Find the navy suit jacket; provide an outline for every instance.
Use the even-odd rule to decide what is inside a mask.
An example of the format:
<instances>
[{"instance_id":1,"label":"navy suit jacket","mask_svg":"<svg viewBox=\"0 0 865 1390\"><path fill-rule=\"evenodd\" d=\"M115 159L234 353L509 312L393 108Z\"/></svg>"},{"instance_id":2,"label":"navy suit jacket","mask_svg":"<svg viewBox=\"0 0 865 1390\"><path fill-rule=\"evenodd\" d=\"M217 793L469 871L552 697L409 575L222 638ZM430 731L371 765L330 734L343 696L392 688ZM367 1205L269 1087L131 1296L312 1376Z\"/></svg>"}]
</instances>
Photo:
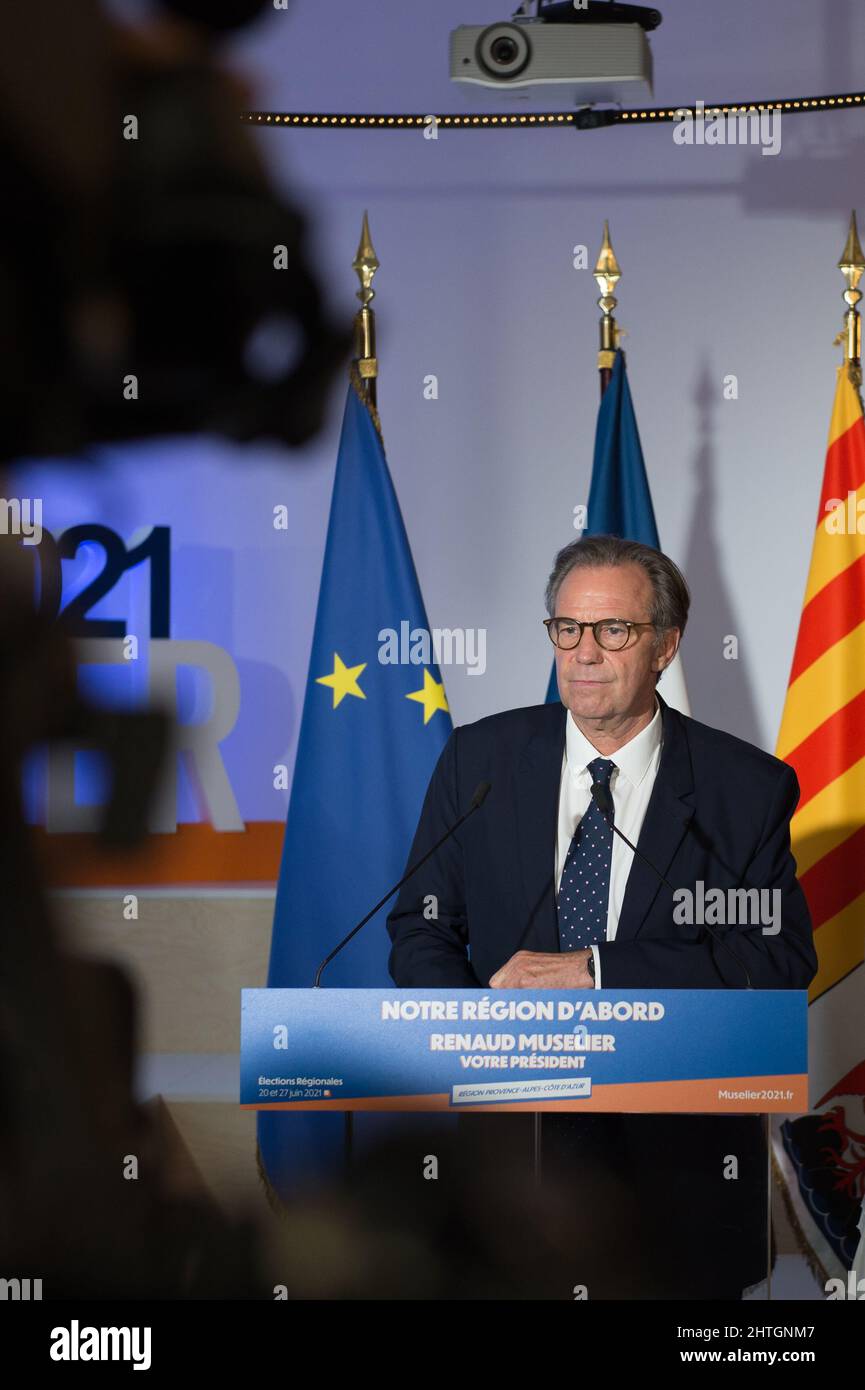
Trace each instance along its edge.
<instances>
[{"instance_id":1,"label":"navy suit jacket","mask_svg":"<svg viewBox=\"0 0 865 1390\"><path fill-rule=\"evenodd\" d=\"M403 888L387 921L391 938L390 973L399 987L487 987L491 977L517 950L559 951L554 862L567 712L563 705L546 704L505 712L453 730L431 779L409 860L419 859L467 808L479 781L492 784L483 805ZM781 926L777 934L765 934L761 925L715 925L716 935L727 939L747 968L753 988L807 988L817 969L809 914L790 849L789 823L800 793L792 768L748 743L682 715L658 697L663 719L663 746L658 770L637 848L675 888L751 888L781 890ZM617 989L745 987L745 976L738 962L699 925L676 925L672 892L642 859L633 857L615 940L599 945L603 988Z\"/></svg>"},{"instance_id":2,"label":"navy suit jacket","mask_svg":"<svg viewBox=\"0 0 865 1390\"><path fill-rule=\"evenodd\" d=\"M781 926L776 935L764 934L760 924L714 925L746 966L754 988L806 988L817 970L811 923L791 852L789 824L800 794L793 769L753 746L673 711L660 697L664 746L637 847L673 887L666 887L649 865L635 856L630 869L615 940L598 945L604 989L741 988L747 983L740 964L700 926L675 923L673 889L748 887L781 891ZM492 784L485 802L404 886L388 919L391 976L398 987L488 987L491 976L518 950L559 951L554 865L567 710L550 704L508 711L453 730L430 782L409 862L421 857L466 810L479 781ZM665 1260L681 1297L723 1297L763 1278L766 1271L766 1152L760 1116L581 1114L545 1117L546 1142L580 1146L591 1133L601 1167L623 1162L646 1223L637 1244L652 1270ZM739 1182L718 1180L730 1154L738 1155ZM573 1169L584 1179L577 1146Z\"/></svg>"}]
</instances>

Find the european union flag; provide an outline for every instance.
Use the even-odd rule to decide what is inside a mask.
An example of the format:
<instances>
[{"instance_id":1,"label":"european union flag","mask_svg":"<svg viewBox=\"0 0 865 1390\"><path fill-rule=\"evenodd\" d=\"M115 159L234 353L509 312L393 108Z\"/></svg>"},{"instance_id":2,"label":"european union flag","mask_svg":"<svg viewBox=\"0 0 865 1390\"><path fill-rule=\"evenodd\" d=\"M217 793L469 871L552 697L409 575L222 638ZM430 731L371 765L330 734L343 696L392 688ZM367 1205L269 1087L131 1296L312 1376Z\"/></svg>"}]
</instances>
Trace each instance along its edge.
<instances>
[{"instance_id":1,"label":"european union flag","mask_svg":"<svg viewBox=\"0 0 865 1390\"><path fill-rule=\"evenodd\" d=\"M584 536L605 534L640 542L658 549L660 545L642 449L622 352L617 349L610 381L600 403L596 429L592 474ZM545 702L558 703L560 699L554 663ZM674 698L669 702L681 708L680 702Z\"/></svg>"},{"instance_id":2,"label":"european union flag","mask_svg":"<svg viewBox=\"0 0 865 1390\"><path fill-rule=\"evenodd\" d=\"M622 351L617 349L610 381L601 401L597 421L592 474L587 511L587 524L583 535L608 534L659 548L659 540L642 449Z\"/></svg>"},{"instance_id":3,"label":"european union flag","mask_svg":"<svg viewBox=\"0 0 865 1390\"><path fill-rule=\"evenodd\" d=\"M406 533L376 424L353 376L344 413L309 670L276 899L268 987L311 987L319 962L403 874L427 786L452 725ZM343 1115L259 1113L259 1155L271 1186L285 1196L299 1177L331 1165L342 1151ZM324 987L389 987L387 904L326 970Z\"/></svg>"}]
</instances>

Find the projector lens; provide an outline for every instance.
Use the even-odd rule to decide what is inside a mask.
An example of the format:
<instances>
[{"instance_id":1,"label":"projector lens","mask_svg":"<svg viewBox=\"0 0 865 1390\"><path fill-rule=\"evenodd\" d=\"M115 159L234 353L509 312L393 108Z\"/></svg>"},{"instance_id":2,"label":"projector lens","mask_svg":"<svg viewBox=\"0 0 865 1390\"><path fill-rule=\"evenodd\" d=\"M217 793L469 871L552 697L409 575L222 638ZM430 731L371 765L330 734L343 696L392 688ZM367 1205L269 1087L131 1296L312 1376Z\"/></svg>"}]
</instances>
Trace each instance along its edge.
<instances>
[{"instance_id":1,"label":"projector lens","mask_svg":"<svg viewBox=\"0 0 865 1390\"><path fill-rule=\"evenodd\" d=\"M523 70L529 61L530 47L528 38L521 28L508 24L494 24L481 33L477 41L476 54L478 65L489 74L499 79L513 77Z\"/></svg>"},{"instance_id":2,"label":"projector lens","mask_svg":"<svg viewBox=\"0 0 865 1390\"><path fill-rule=\"evenodd\" d=\"M490 52L493 62L500 65L507 65L512 63L518 54L518 47L511 37L498 37L491 46Z\"/></svg>"}]
</instances>

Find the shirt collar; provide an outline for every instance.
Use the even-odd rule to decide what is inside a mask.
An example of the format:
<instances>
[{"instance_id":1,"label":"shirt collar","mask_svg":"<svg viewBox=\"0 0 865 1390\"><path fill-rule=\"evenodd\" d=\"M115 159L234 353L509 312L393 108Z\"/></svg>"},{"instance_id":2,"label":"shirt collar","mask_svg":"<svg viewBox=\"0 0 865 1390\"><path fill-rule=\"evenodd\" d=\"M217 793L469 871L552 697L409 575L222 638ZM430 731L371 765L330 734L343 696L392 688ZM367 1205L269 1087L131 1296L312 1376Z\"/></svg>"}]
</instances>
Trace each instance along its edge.
<instances>
[{"instance_id":1,"label":"shirt collar","mask_svg":"<svg viewBox=\"0 0 865 1390\"><path fill-rule=\"evenodd\" d=\"M619 771L619 776L624 776L634 787L638 786L645 776L662 739L662 723L660 706L656 699L654 716L648 725L614 753L609 755L599 753L578 727L568 710L566 724L566 754L568 769L572 776L590 781L587 764L597 757L605 757L614 762Z\"/></svg>"}]
</instances>

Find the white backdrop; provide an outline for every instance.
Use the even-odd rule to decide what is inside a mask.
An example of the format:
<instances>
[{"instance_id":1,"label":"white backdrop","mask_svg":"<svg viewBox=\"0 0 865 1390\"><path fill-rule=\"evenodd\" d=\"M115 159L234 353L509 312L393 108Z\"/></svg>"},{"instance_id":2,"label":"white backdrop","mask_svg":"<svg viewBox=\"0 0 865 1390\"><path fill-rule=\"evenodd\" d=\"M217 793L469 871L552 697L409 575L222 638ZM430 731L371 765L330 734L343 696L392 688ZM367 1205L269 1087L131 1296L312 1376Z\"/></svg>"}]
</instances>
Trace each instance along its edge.
<instances>
[{"instance_id":1,"label":"white backdrop","mask_svg":"<svg viewBox=\"0 0 865 1390\"><path fill-rule=\"evenodd\" d=\"M543 589L553 552L572 537L572 508L587 498L598 390L596 373L597 289L589 271L572 268L572 247L585 243L593 265L606 216L623 270L618 311L662 543L687 572L695 600L683 650L694 715L774 748L800 610L821 479L843 308L837 262L862 184L865 112L788 117L775 158L754 147L688 148L674 144L671 128L441 133L435 143L413 134L266 130L254 134L277 182L307 206L318 265L334 305L352 313L357 284L351 266L365 207L382 267L376 279L381 374L379 399L387 452L406 520L431 625L487 628L487 673L443 672L456 722L543 698L551 649L541 626ZM225 58L249 81L251 104L278 109L447 111L467 108L447 77L447 33L455 24L508 18L511 0L375 0L298 1L272 12L230 45ZM865 17L851 0L663 0L664 23L652 36L658 104L853 91L865 66ZM290 566L291 587L275 597L296 709L305 677L342 398L334 392L329 426L311 449L286 457L286 495L293 508L293 544L305 563ZM739 637L739 661L722 659L722 638ZM438 400L422 398L427 374L439 377ZM738 400L723 399L726 375L738 378ZM135 14L147 6L117 1L114 9Z\"/></svg>"}]
</instances>

